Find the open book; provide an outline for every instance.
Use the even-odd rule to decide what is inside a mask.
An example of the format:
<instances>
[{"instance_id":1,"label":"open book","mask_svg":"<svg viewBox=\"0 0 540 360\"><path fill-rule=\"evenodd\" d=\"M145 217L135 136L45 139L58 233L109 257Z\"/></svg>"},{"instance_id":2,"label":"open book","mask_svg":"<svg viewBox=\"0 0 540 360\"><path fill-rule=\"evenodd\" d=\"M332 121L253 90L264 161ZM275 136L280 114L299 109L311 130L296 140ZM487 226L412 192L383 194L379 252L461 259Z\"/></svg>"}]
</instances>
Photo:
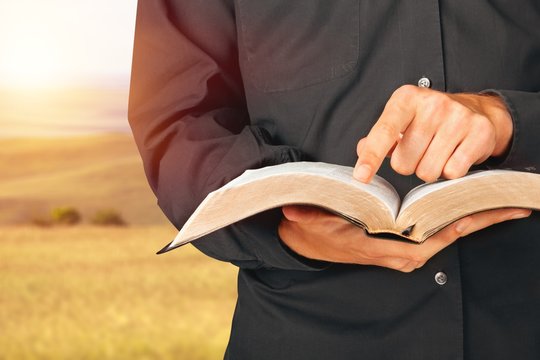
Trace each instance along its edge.
<instances>
[{"instance_id":1,"label":"open book","mask_svg":"<svg viewBox=\"0 0 540 360\"><path fill-rule=\"evenodd\" d=\"M303 204L317 206L339 215L362 227L370 234L392 234L414 242L421 243L447 225L465 216L485 210L508 207L525 208L540 210L540 174L503 170L492 170L473 173L459 179L447 180L421 185L410 191L402 201L396 191L389 182L376 175L368 185L353 179L351 167L315 162L294 162L247 171L221 188L209 194L187 221L174 240L158 253L166 252L223 227L263 211L290 204Z\"/></svg>"}]
</instances>

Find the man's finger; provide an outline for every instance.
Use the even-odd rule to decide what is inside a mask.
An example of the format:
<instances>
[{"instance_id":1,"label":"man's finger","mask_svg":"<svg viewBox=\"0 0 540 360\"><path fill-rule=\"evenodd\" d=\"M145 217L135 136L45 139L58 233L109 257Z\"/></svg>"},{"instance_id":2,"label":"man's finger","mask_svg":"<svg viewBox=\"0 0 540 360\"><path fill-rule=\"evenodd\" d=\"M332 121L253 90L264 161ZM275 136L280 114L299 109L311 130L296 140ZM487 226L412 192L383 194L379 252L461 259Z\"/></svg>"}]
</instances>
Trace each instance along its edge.
<instances>
[{"instance_id":1,"label":"man's finger","mask_svg":"<svg viewBox=\"0 0 540 360\"><path fill-rule=\"evenodd\" d=\"M408 85L397 89L387 103L379 119L368 134L361 150L358 154L358 160L353 173L354 177L360 181L368 183L378 170L387 155L399 140L402 134L414 118L415 114L416 105L414 100L418 91L416 87Z\"/></svg>"},{"instance_id":2,"label":"man's finger","mask_svg":"<svg viewBox=\"0 0 540 360\"><path fill-rule=\"evenodd\" d=\"M475 131L465 138L461 144L456 148L454 152L449 158L444 168L442 173L445 178L452 179L458 178L464 176L469 170L472 165L479 162L479 160L483 161L488 158L495 145L494 138L489 137L490 131Z\"/></svg>"},{"instance_id":3,"label":"man's finger","mask_svg":"<svg viewBox=\"0 0 540 360\"><path fill-rule=\"evenodd\" d=\"M423 157L416 168L416 175L425 182L432 182L437 180L441 175L448 159L451 157L461 140L461 134L454 132L449 134L447 131L441 131L436 133Z\"/></svg>"},{"instance_id":4,"label":"man's finger","mask_svg":"<svg viewBox=\"0 0 540 360\"><path fill-rule=\"evenodd\" d=\"M303 205L287 205L282 207L282 212L286 219L290 221L297 222L306 223L329 220L334 221L338 221L344 223L349 223L348 221L321 208L315 206Z\"/></svg>"},{"instance_id":5,"label":"man's finger","mask_svg":"<svg viewBox=\"0 0 540 360\"><path fill-rule=\"evenodd\" d=\"M466 228L462 236L465 236L495 224L498 223L510 220L525 218L531 215L532 211L527 209L520 209L513 208L509 209L499 209L487 211L475 214L469 216L472 220L471 224Z\"/></svg>"},{"instance_id":6,"label":"man's finger","mask_svg":"<svg viewBox=\"0 0 540 360\"><path fill-rule=\"evenodd\" d=\"M415 171L419 163L433 138L434 129L429 126L425 127L423 124L416 122L417 118L406 130L401 139L396 145L395 149L391 155L391 167L398 173L404 175L412 175Z\"/></svg>"},{"instance_id":7,"label":"man's finger","mask_svg":"<svg viewBox=\"0 0 540 360\"><path fill-rule=\"evenodd\" d=\"M373 265L384 267L403 272L411 272L417 268L418 264L417 262L409 259L404 258L390 257L387 257L379 259Z\"/></svg>"},{"instance_id":8,"label":"man's finger","mask_svg":"<svg viewBox=\"0 0 540 360\"><path fill-rule=\"evenodd\" d=\"M298 205L290 205L286 206L283 206L282 209L283 214L287 220L295 222L307 222L311 220L316 217L315 211L313 207Z\"/></svg>"}]
</instances>

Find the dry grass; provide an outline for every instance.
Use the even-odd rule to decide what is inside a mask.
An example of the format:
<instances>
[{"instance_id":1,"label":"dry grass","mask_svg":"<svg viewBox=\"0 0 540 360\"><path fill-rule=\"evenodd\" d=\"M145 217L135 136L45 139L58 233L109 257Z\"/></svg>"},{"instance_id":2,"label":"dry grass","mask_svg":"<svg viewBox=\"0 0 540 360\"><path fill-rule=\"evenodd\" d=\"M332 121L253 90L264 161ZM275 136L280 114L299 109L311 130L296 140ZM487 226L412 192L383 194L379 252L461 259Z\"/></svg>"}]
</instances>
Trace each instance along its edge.
<instances>
[{"instance_id":1,"label":"dry grass","mask_svg":"<svg viewBox=\"0 0 540 360\"><path fill-rule=\"evenodd\" d=\"M158 257L155 252L171 240L175 232L158 209L144 176L140 159L130 135L112 135L0 140L0 262L0 359L176 359L197 360L222 358L229 333L236 292L236 268L207 258L189 246ZM123 228L103 228L87 226L41 228L25 226L33 217L47 216L53 207L72 206L82 213L86 221L99 209L115 208L131 226Z\"/></svg>"},{"instance_id":2,"label":"dry grass","mask_svg":"<svg viewBox=\"0 0 540 360\"><path fill-rule=\"evenodd\" d=\"M190 246L159 256L153 254L176 233L168 226L117 228L84 227L43 229L27 227L0 227L0 359L183 359L190 360L222 358L228 336L235 298L235 267L204 257Z\"/></svg>"},{"instance_id":3,"label":"dry grass","mask_svg":"<svg viewBox=\"0 0 540 360\"><path fill-rule=\"evenodd\" d=\"M34 218L47 216L52 208L62 206L73 206L80 210L84 217L88 220L98 209L113 208L119 211L129 224L167 224L166 220L159 210L144 176L141 161L131 136L126 134L113 135L81 136L60 138L6 139L0 140L0 187L0 224L15 224L28 223Z\"/></svg>"}]
</instances>

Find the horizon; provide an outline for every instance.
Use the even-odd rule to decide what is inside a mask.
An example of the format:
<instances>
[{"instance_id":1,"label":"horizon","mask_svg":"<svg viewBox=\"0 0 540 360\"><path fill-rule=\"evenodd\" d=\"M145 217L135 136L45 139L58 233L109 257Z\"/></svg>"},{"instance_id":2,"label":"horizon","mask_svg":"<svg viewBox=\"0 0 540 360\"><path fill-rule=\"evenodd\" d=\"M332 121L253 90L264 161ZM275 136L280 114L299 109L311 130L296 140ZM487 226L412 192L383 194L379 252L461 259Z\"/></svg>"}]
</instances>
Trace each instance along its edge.
<instances>
[{"instance_id":1,"label":"horizon","mask_svg":"<svg viewBox=\"0 0 540 360\"><path fill-rule=\"evenodd\" d=\"M0 88L0 139L19 137L59 137L106 133L129 133L130 129L127 117L129 86L124 83L116 86L110 83L105 82L93 84L79 84L71 87L25 90Z\"/></svg>"}]
</instances>

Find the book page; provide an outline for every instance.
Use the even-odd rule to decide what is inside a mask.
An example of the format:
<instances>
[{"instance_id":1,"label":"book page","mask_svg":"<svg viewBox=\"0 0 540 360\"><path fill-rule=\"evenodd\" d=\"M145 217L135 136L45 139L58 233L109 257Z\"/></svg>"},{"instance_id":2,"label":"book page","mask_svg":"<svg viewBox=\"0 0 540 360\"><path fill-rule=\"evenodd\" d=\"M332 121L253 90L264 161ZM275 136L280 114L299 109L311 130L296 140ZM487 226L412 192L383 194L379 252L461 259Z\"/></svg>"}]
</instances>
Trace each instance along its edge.
<instances>
[{"instance_id":1,"label":"book page","mask_svg":"<svg viewBox=\"0 0 540 360\"><path fill-rule=\"evenodd\" d=\"M398 213L400 205L400 199L398 193L390 183L381 177L375 175L373 179L369 184L365 184L353 178L353 168L351 167L319 162L292 162L251 170L247 170L240 176L225 185L222 189L233 188L261 179L279 175L280 176L288 174L301 174L316 175L334 179L362 190L380 199L386 205L393 215L394 220Z\"/></svg>"},{"instance_id":2,"label":"book page","mask_svg":"<svg viewBox=\"0 0 540 360\"><path fill-rule=\"evenodd\" d=\"M400 212L403 212L406 208L419 199L429 194L449 186L471 179L479 178L488 176L492 176L498 174L502 174L512 172L511 170L487 170L485 171L480 171L472 172L468 174L463 177L457 179L447 180L440 180L436 182L432 183L426 183L418 186L411 190L405 197L402 202Z\"/></svg>"},{"instance_id":3,"label":"book page","mask_svg":"<svg viewBox=\"0 0 540 360\"><path fill-rule=\"evenodd\" d=\"M422 241L429 237L449 224L465 216L483 211L504 208L540 209L540 174L508 170L489 170L472 173L462 178L424 185L416 188L407 195L396 221L397 227L402 228L413 225L410 237Z\"/></svg>"},{"instance_id":4,"label":"book page","mask_svg":"<svg viewBox=\"0 0 540 360\"><path fill-rule=\"evenodd\" d=\"M377 176L367 185L352 178L353 168L325 163L298 162L283 164L247 171L221 188L210 193L197 208L184 225L171 244L160 252L167 251L230 224L263 211L290 204L303 204L319 206L344 217L368 230L390 232L394 229L395 219L399 208L400 200L396 190L385 180Z\"/></svg>"}]
</instances>

